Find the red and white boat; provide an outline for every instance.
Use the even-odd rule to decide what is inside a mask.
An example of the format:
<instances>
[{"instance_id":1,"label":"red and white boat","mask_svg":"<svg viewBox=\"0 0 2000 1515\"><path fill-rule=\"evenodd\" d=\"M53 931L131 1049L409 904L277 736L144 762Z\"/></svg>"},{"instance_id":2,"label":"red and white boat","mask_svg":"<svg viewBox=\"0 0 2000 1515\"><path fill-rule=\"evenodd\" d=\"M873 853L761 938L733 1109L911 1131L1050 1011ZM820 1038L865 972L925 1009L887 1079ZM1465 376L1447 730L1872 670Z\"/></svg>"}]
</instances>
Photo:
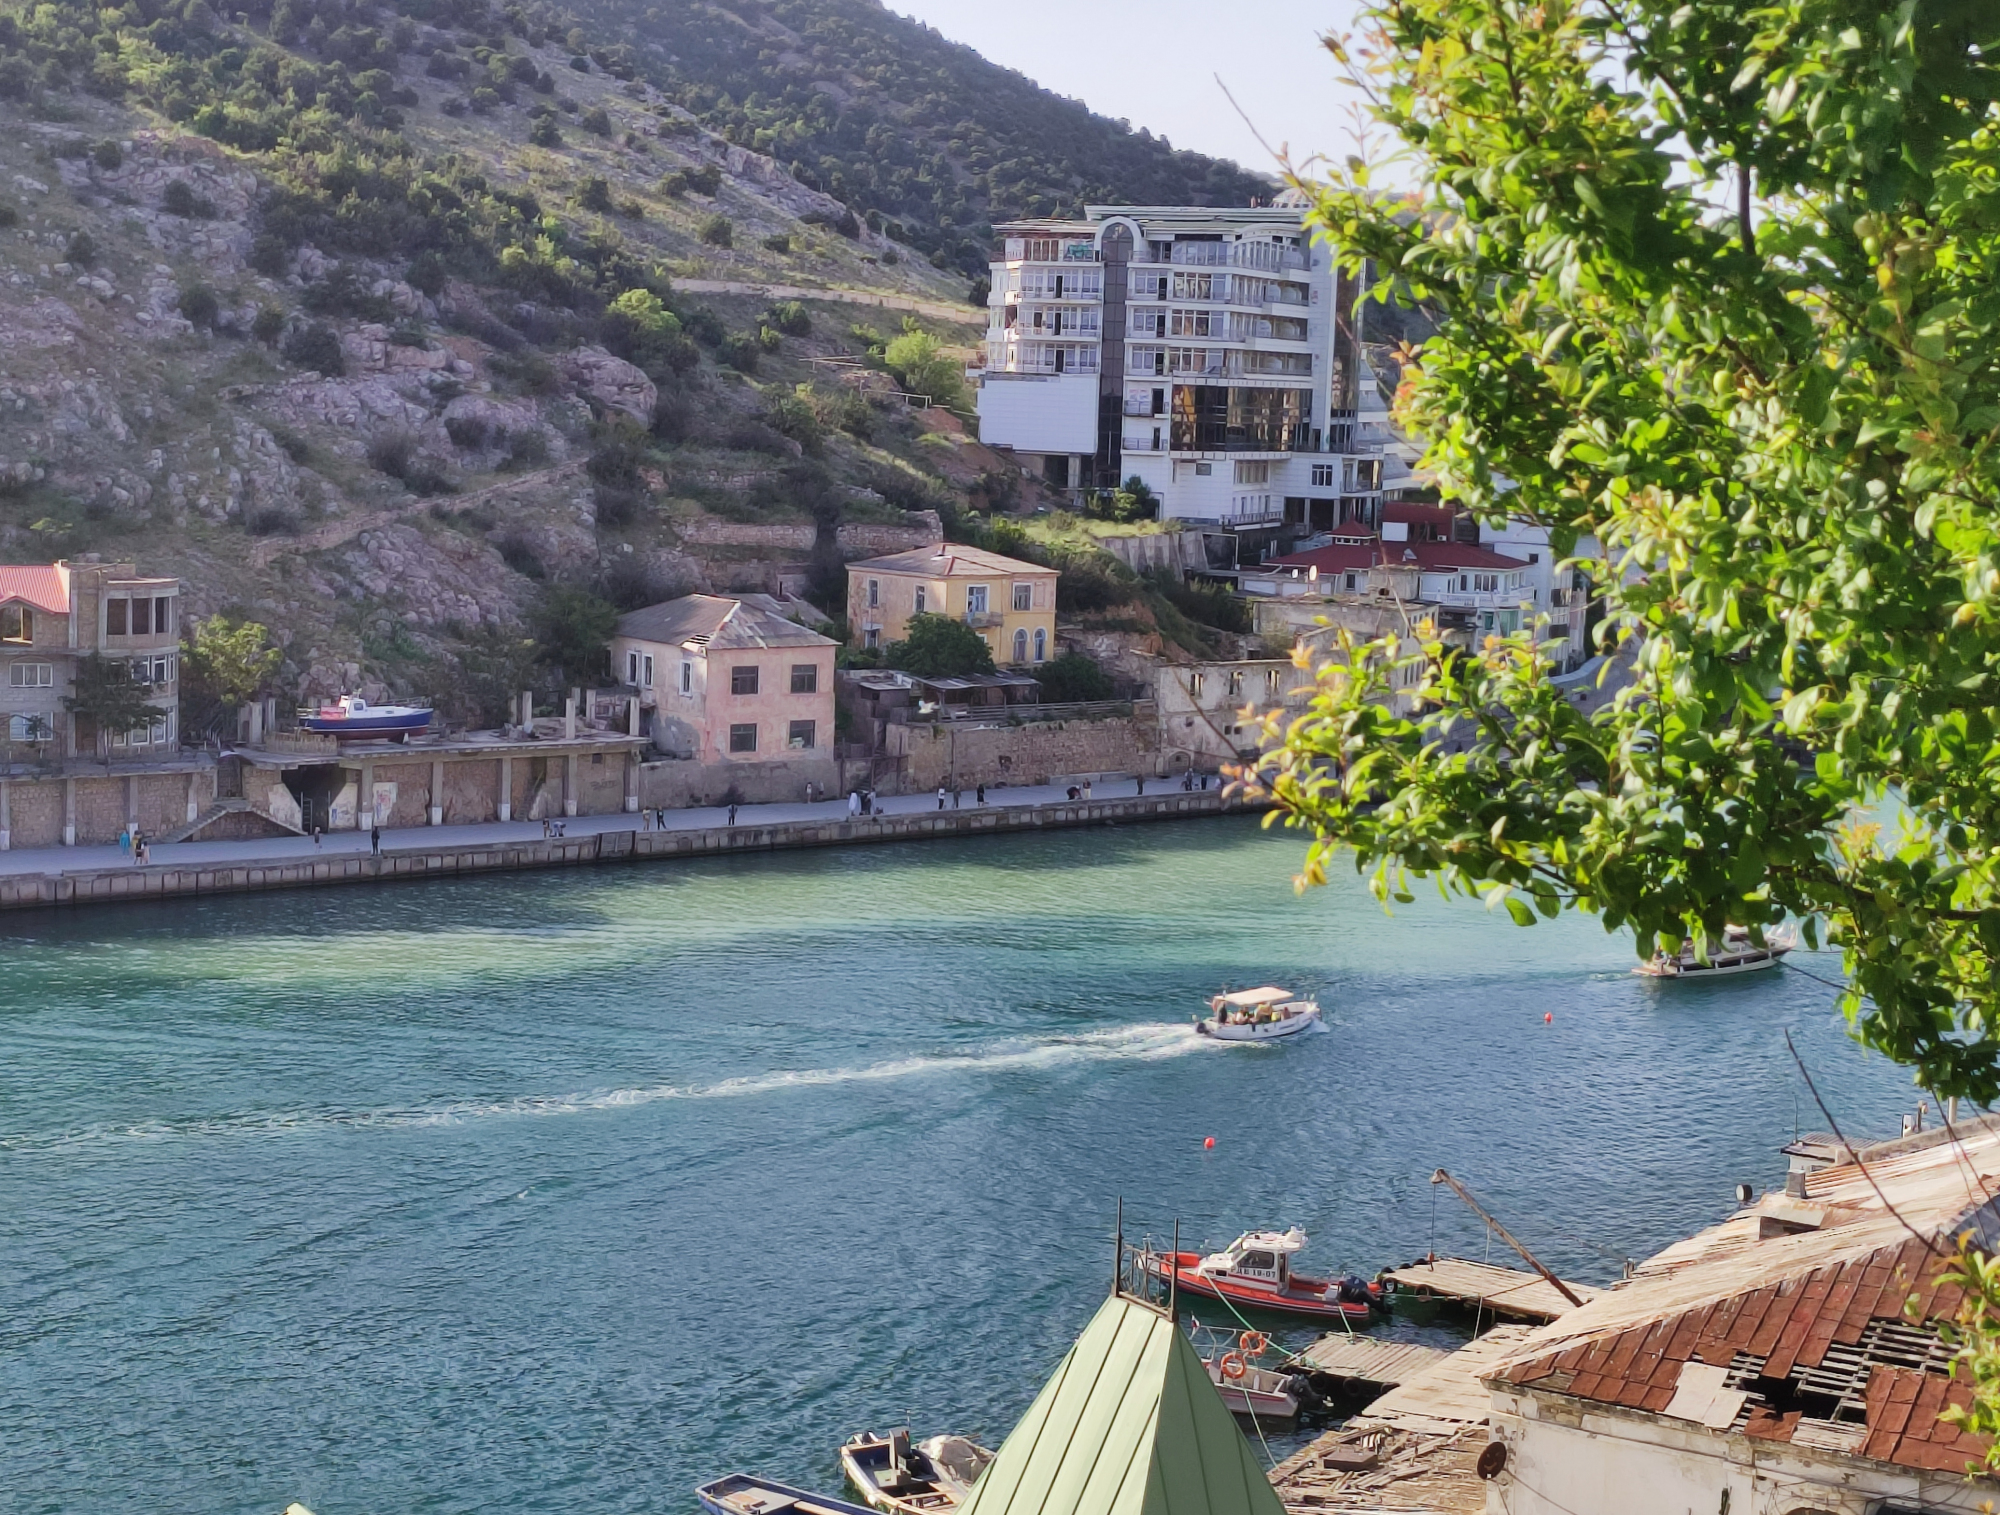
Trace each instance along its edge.
<instances>
[{"instance_id":1,"label":"red and white boat","mask_svg":"<svg viewBox=\"0 0 2000 1515\"><path fill-rule=\"evenodd\" d=\"M1156 1252L1142 1248L1135 1257L1143 1272L1163 1282L1171 1279L1181 1293L1317 1320L1365 1321L1374 1312L1388 1308L1381 1286L1355 1277L1323 1279L1292 1272L1291 1257L1306 1246L1306 1235L1296 1227L1284 1233L1268 1231L1245 1233L1223 1251L1204 1256L1195 1252Z\"/></svg>"}]
</instances>

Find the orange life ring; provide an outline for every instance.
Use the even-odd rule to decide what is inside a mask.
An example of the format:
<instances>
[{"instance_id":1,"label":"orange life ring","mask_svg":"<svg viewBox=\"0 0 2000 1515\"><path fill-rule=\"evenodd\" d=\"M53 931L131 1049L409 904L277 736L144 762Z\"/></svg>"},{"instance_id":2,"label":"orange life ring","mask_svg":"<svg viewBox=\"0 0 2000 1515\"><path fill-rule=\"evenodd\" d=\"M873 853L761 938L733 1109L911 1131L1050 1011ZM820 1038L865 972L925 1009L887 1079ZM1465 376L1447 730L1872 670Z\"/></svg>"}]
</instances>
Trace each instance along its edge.
<instances>
[{"instance_id":1,"label":"orange life ring","mask_svg":"<svg viewBox=\"0 0 2000 1515\"><path fill-rule=\"evenodd\" d=\"M1254 1330L1246 1330L1241 1334L1238 1344L1239 1350L1247 1357L1261 1356L1268 1348L1269 1342L1264 1333Z\"/></svg>"},{"instance_id":2,"label":"orange life ring","mask_svg":"<svg viewBox=\"0 0 2000 1515\"><path fill-rule=\"evenodd\" d=\"M1224 1378L1234 1381L1242 1379L1247 1374L1247 1362L1241 1352L1232 1350L1224 1355L1220 1364L1220 1370Z\"/></svg>"}]
</instances>

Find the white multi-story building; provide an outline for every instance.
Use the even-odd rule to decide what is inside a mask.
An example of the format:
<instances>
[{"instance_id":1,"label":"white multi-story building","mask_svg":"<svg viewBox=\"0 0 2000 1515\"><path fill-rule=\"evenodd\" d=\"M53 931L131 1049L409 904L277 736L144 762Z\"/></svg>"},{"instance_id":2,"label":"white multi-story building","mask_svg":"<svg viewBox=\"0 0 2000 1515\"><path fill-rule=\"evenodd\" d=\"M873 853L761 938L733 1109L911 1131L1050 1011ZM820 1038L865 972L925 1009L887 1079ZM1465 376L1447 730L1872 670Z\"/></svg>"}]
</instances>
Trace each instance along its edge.
<instances>
[{"instance_id":1,"label":"white multi-story building","mask_svg":"<svg viewBox=\"0 0 2000 1515\"><path fill-rule=\"evenodd\" d=\"M1009 450L1058 489L1111 488L1136 474L1161 499L1163 516L1240 527L1296 525L1310 531L1379 522L1382 456L1356 444L1356 410L1362 379L1354 311L1356 287L1308 237L1296 204L1242 209L1089 207L1081 221L1035 221L1001 225L1002 256L993 263L985 362L976 375L982 441Z\"/></svg>"}]
</instances>

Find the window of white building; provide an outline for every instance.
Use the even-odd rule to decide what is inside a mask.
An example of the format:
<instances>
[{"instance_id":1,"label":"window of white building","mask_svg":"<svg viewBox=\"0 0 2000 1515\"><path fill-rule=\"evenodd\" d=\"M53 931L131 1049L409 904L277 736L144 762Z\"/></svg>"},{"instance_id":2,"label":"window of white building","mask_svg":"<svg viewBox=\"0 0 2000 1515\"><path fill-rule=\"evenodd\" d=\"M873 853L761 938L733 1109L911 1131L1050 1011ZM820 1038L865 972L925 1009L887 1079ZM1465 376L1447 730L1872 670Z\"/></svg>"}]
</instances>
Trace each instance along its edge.
<instances>
[{"instance_id":1,"label":"window of white building","mask_svg":"<svg viewBox=\"0 0 2000 1515\"><path fill-rule=\"evenodd\" d=\"M17 661L10 665L9 683L12 688L52 688L52 665L47 663L25 662Z\"/></svg>"},{"instance_id":2,"label":"window of white building","mask_svg":"<svg viewBox=\"0 0 2000 1515\"><path fill-rule=\"evenodd\" d=\"M1234 476L1236 484L1265 484L1269 482L1270 464L1268 460L1248 460L1234 463Z\"/></svg>"}]
</instances>

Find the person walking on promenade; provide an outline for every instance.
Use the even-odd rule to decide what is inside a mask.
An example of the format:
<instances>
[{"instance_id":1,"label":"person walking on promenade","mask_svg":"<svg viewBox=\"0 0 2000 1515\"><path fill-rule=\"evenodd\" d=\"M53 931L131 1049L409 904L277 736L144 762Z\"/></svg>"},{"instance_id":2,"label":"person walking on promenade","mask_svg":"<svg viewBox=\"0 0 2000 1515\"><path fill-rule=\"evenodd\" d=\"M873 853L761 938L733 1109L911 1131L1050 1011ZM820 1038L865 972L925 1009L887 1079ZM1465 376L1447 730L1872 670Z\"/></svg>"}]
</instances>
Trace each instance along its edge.
<instances>
[{"instance_id":1,"label":"person walking on promenade","mask_svg":"<svg viewBox=\"0 0 2000 1515\"><path fill-rule=\"evenodd\" d=\"M962 787L954 787L952 793L952 808L955 810L960 809L962 805Z\"/></svg>"},{"instance_id":2,"label":"person walking on promenade","mask_svg":"<svg viewBox=\"0 0 2000 1515\"><path fill-rule=\"evenodd\" d=\"M317 850L322 847L323 837L323 828L316 823L312 829L312 838L313 844Z\"/></svg>"},{"instance_id":3,"label":"person walking on promenade","mask_svg":"<svg viewBox=\"0 0 2000 1515\"><path fill-rule=\"evenodd\" d=\"M976 789L976 804L983 807L986 802L986 791L984 783L980 783Z\"/></svg>"},{"instance_id":4,"label":"person walking on promenade","mask_svg":"<svg viewBox=\"0 0 2000 1515\"><path fill-rule=\"evenodd\" d=\"M848 799L848 812L851 819L859 816L861 811L861 803L859 790L851 790Z\"/></svg>"},{"instance_id":5,"label":"person walking on promenade","mask_svg":"<svg viewBox=\"0 0 2000 1515\"><path fill-rule=\"evenodd\" d=\"M146 866L150 860L149 848L142 834L134 832L133 841L133 851L135 862L138 866Z\"/></svg>"},{"instance_id":6,"label":"person walking on promenade","mask_svg":"<svg viewBox=\"0 0 2000 1515\"><path fill-rule=\"evenodd\" d=\"M1139 775L1136 780L1136 796L1143 797L1145 780L1144 775Z\"/></svg>"},{"instance_id":7,"label":"person walking on promenade","mask_svg":"<svg viewBox=\"0 0 2000 1515\"><path fill-rule=\"evenodd\" d=\"M940 785L937 792L937 809L941 812L945 809L946 799L946 790L944 786Z\"/></svg>"},{"instance_id":8,"label":"person walking on promenade","mask_svg":"<svg viewBox=\"0 0 2000 1515\"><path fill-rule=\"evenodd\" d=\"M738 806L735 802L731 802L728 807L727 814L727 824L733 828L736 824L737 818Z\"/></svg>"},{"instance_id":9,"label":"person walking on promenade","mask_svg":"<svg viewBox=\"0 0 2000 1515\"><path fill-rule=\"evenodd\" d=\"M1092 779L1085 777L1082 787L1082 797L1084 801L1089 802L1093 796L1093 788Z\"/></svg>"},{"instance_id":10,"label":"person walking on promenade","mask_svg":"<svg viewBox=\"0 0 2000 1515\"><path fill-rule=\"evenodd\" d=\"M373 856L379 857L381 852L381 830L378 823L371 826L370 837L371 852Z\"/></svg>"}]
</instances>

